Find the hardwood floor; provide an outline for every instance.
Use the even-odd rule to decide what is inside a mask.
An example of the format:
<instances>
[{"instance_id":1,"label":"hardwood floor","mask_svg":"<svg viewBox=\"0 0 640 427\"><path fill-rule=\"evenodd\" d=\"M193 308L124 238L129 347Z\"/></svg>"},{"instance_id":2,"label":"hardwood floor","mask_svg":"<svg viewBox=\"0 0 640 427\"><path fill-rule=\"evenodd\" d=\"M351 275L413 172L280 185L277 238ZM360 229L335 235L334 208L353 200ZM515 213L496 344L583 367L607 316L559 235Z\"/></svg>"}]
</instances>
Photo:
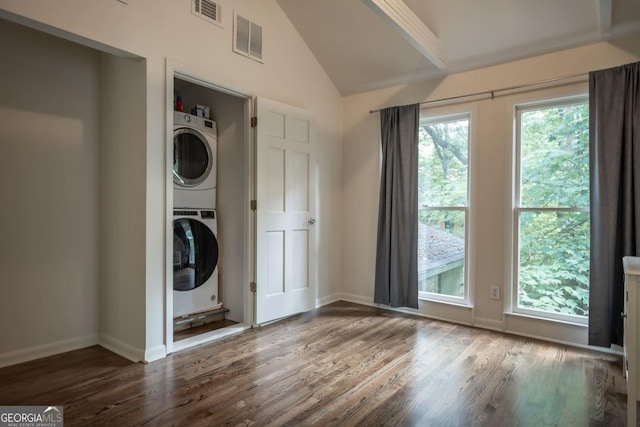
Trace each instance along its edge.
<instances>
[{"instance_id":1,"label":"hardwood floor","mask_svg":"<svg viewBox=\"0 0 640 427\"><path fill-rule=\"evenodd\" d=\"M301 315L189 350L149 364L133 364L101 348L93 347L18 365L0 369L0 405L64 405L65 426L111 425L260 426L387 426L624 426L626 417L626 387L619 357L442 322L343 302L338 302Z\"/></svg>"}]
</instances>

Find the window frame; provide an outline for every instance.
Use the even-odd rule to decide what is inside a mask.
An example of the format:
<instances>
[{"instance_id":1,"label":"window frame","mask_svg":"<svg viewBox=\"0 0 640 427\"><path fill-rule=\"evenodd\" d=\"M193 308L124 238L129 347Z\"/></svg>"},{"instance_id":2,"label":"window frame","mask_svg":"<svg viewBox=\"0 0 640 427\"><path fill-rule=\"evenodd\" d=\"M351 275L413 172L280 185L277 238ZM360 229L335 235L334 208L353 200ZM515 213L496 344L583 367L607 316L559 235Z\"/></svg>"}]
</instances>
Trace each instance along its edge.
<instances>
[{"instance_id":1,"label":"window frame","mask_svg":"<svg viewBox=\"0 0 640 427\"><path fill-rule=\"evenodd\" d=\"M464 284L462 298L449 295L423 291L418 292L419 300L469 307L472 306L473 288L469 280L472 276L473 266L469 256L471 252L471 239L473 226L472 203L475 194L472 176L475 161L474 144L476 131L475 126L476 109L467 105L465 108L428 109L422 108L419 121L419 127L429 124L446 122L464 119L468 120L467 165L466 206L432 206L422 205L419 200L418 213L443 211L464 212L465 223L464 238L464 247L463 278Z\"/></svg>"},{"instance_id":2,"label":"window frame","mask_svg":"<svg viewBox=\"0 0 640 427\"><path fill-rule=\"evenodd\" d=\"M512 225L511 230L512 236L511 289L510 308L510 313L541 319L557 321L573 324L588 325L589 317L562 313L558 313L521 307L518 306L519 287L520 253L520 219L522 213L531 212L549 212L590 213L590 206L582 207L575 206L569 207L525 207L521 206L522 197L521 190L522 179L521 142L522 127L521 120L522 113L542 109L583 104L588 104L589 100L587 93L580 93L575 95L564 97L556 97L550 96L546 98L532 102L525 102L514 104L513 117L514 126L513 145L514 154L513 163L513 200L511 216Z\"/></svg>"}]
</instances>

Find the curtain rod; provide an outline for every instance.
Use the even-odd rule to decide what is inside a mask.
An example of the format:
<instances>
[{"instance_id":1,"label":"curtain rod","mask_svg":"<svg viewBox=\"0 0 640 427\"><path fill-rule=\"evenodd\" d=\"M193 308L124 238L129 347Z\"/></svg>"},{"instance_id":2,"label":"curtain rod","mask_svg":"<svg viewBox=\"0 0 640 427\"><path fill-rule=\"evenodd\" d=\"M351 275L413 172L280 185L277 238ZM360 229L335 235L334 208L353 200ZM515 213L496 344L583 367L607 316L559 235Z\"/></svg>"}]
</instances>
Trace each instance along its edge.
<instances>
[{"instance_id":1,"label":"curtain rod","mask_svg":"<svg viewBox=\"0 0 640 427\"><path fill-rule=\"evenodd\" d=\"M436 103L440 103L484 95L491 95L491 99L494 99L497 92L501 92L514 90L551 83L578 78L588 78L588 73L577 74L571 75L534 82L517 85L490 90L444 98L433 100L420 102L420 106ZM375 110L370 110L370 114L381 111L381 109L377 109Z\"/></svg>"}]
</instances>

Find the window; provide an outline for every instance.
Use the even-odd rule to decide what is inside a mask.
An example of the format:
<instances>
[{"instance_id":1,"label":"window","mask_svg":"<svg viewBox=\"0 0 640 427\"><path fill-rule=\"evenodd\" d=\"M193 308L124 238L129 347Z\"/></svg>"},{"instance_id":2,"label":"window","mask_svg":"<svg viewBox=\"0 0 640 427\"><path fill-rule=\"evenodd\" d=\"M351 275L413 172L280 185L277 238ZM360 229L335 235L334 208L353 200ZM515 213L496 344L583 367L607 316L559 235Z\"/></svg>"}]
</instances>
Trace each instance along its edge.
<instances>
[{"instance_id":1,"label":"window","mask_svg":"<svg viewBox=\"0 0 640 427\"><path fill-rule=\"evenodd\" d=\"M418 268L419 294L421 298L462 303L467 302L467 245L469 208L468 183L469 143L470 115L466 114L452 116L421 119L419 133L418 198L419 207L418 242Z\"/></svg>"},{"instance_id":2,"label":"window","mask_svg":"<svg viewBox=\"0 0 640 427\"><path fill-rule=\"evenodd\" d=\"M516 107L516 173L514 221L514 257L514 312L582 323L586 323L588 314L589 282L590 221L589 208L589 125L588 104L586 98Z\"/></svg>"}]
</instances>

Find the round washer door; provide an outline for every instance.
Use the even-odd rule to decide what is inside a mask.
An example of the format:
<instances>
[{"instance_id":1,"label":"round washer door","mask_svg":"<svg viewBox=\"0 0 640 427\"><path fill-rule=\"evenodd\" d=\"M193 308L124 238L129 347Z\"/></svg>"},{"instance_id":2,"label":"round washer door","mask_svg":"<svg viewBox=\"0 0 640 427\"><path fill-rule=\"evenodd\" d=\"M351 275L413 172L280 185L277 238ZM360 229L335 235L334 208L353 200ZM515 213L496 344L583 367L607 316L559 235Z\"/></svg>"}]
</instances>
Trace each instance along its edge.
<instances>
[{"instance_id":1,"label":"round washer door","mask_svg":"<svg viewBox=\"0 0 640 427\"><path fill-rule=\"evenodd\" d=\"M176 184L186 187L193 187L203 182L211 172L212 164L211 150L205 136L196 130L188 127L181 127L174 130L174 134L173 138L174 144L173 179Z\"/></svg>"},{"instance_id":2,"label":"round washer door","mask_svg":"<svg viewBox=\"0 0 640 427\"><path fill-rule=\"evenodd\" d=\"M191 218L182 218L173 221L174 234L173 239L173 286L175 291L189 291L197 288L205 283L211 276L217 266L218 254L218 242L213 232L201 222Z\"/></svg>"}]
</instances>

